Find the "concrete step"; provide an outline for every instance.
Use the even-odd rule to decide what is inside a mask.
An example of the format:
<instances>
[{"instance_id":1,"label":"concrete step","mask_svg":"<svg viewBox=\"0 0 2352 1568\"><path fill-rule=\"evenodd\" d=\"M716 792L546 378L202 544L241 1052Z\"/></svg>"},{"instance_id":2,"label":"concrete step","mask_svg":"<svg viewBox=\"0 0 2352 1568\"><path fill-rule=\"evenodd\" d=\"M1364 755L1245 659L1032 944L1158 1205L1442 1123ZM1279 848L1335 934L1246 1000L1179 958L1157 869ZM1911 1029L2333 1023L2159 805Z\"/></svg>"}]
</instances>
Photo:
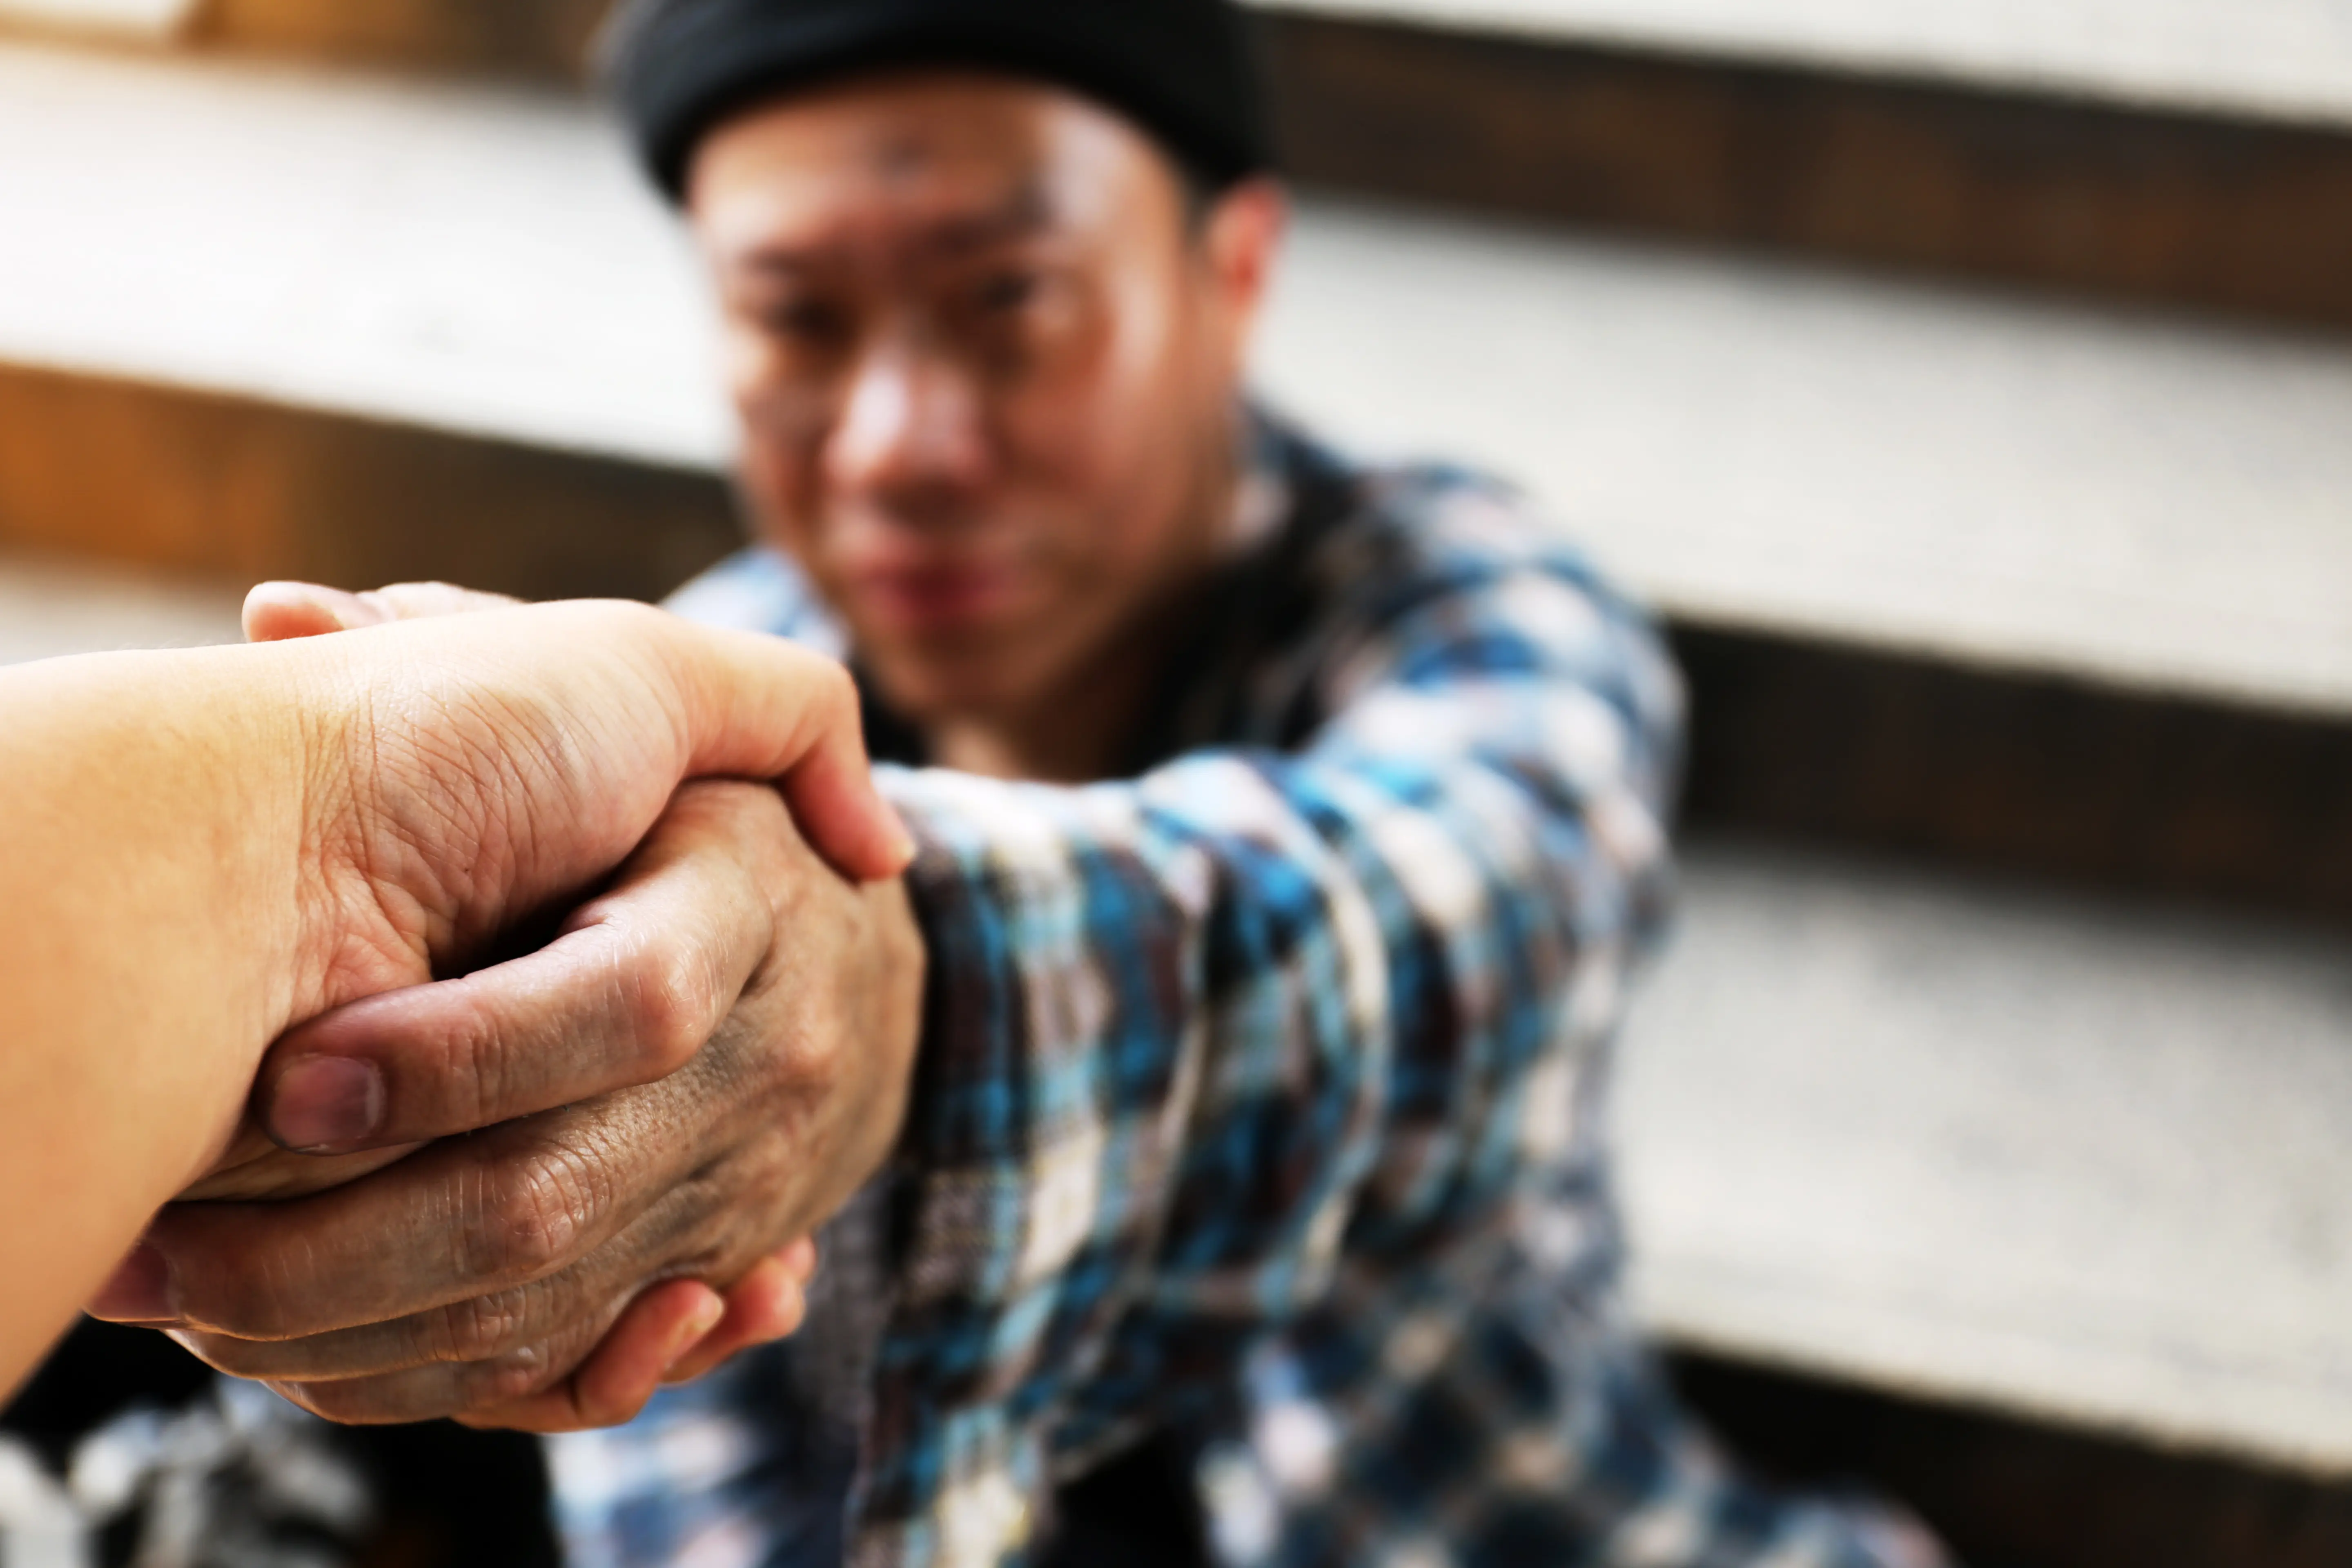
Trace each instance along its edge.
<instances>
[{"instance_id":1,"label":"concrete step","mask_svg":"<svg viewBox=\"0 0 2352 1568\"><path fill-rule=\"evenodd\" d=\"M1971 710L2014 752L2183 704L2193 720L2134 771L2191 774L2214 718L2263 727L2292 790L2313 791L2298 744L2340 759L2352 708L2352 343L2054 305L1316 200L1307 203L1263 367L1281 397L1366 443L1461 455L1522 476L1678 622L1722 755L1699 770L1723 816L1786 825L1785 805L1722 805L1723 777L1779 779L1784 796L1843 798L1751 760L1791 752L1902 794L1921 758L1973 824L1985 792L1933 743L1979 732L1940 717ZM1820 858L1700 845L1684 938L1641 1013L1627 1075L1627 1152L1649 1310L1677 1338L1752 1357L2328 1470L2347 1459L2343 1126L2349 1018L2340 937ZM0 543L82 551L225 577L444 575L527 593L662 591L727 543L727 435L692 261L592 110L558 91L10 47L0 56ZM2320 791L2280 857L2338 854L2352 791ZM2147 817L2145 837L2243 858L2195 812ZM1899 756L1790 746L1786 736L1845 731L1874 744L1910 728ZM0 605L0 622L57 621L66 595L37 585ZM99 615L28 649L136 641ZM1919 707L1889 669L1961 687ZM1825 685L1789 660L1828 659L1868 687ZM2011 734L2019 692L2064 700Z\"/></svg>"},{"instance_id":2,"label":"concrete step","mask_svg":"<svg viewBox=\"0 0 2352 1568\"><path fill-rule=\"evenodd\" d=\"M2332 0L1989 0L1961 6L1916 0L1249 0L1268 17L1326 17L1465 36L1506 37L1568 46L1612 45L1657 55L1960 85L2025 96L2058 97L2240 119L2352 127L2352 23ZM362 61L575 77L612 0L0 0L0 25L263 49Z\"/></svg>"},{"instance_id":3,"label":"concrete step","mask_svg":"<svg viewBox=\"0 0 2352 1568\"><path fill-rule=\"evenodd\" d=\"M1853 76L1945 82L2019 96L2054 97L2249 120L2352 127L2352 16L2332 0L1975 0L1961 5L1937 0L1276 0L1265 9L1567 44L1613 44L1657 55L1779 66Z\"/></svg>"},{"instance_id":4,"label":"concrete step","mask_svg":"<svg viewBox=\"0 0 2352 1568\"><path fill-rule=\"evenodd\" d=\"M1680 619L2315 716L2352 716L2352 342L2050 305L1434 217L1424 212L1308 201L1265 348L1264 381L1283 400L1370 446L1452 453L1514 475L1553 501L1610 563ZM108 545L250 573L284 563L191 521L144 527L210 483L253 535L257 514L299 507L277 539L389 528L384 499L335 496L332 461L299 464L320 489L226 480L194 460L153 476L89 453L124 399L150 433L183 397L285 422L272 462L345 425L368 431L369 473L419 486L462 450L527 454L542 485L581 464L567 500L584 500L635 470L660 488L682 567L723 540L715 480L729 451L700 283L678 232L637 185L598 115L567 96L219 61L197 65L6 47L0 60L0 395L24 439L0 459L0 534L44 546ZM436 513L452 548L495 539L513 490L473 517ZM580 545L629 531L611 503ZM403 465L407 430L437 455ZM439 487L436 505L464 509L460 488Z\"/></svg>"},{"instance_id":5,"label":"concrete step","mask_svg":"<svg viewBox=\"0 0 2352 1568\"><path fill-rule=\"evenodd\" d=\"M200 647L240 640L241 586L184 575L73 559L0 552L0 665L68 655L130 649Z\"/></svg>"},{"instance_id":6,"label":"concrete step","mask_svg":"<svg viewBox=\"0 0 2352 1568\"><path fill-rule=\"evenodd\" d=\"M2122 96L2056 96L2032 72L1996 82L1931 71L1885 77L1798 52L1769 64L1564 32L1477 33L1387 20L1289 12L1269 16L1266 35L1287 166L1309 185L1703 244L1821 257L1876 268L1992 280L2071 294L2352 326L2352 131L2315 112L2301 119L2128 101ZM1956 17L2018 10L2000 5L1944 7ZM1807 7L1773 7L1774 18L1805 15Z\"/></svg>"},{"instance_id":7,"label":"concrete step","mask_svg":"<svg viewBox=\"0 0 2352 1568\"><path fill-rule=\"evenodd\" d=\"M1671 1339L1742 1358L2340 1477L2352 1477L2352 956L2343 933L2062 895L2026 886L1702 838L1689 848L1681 934L1636 1004L1624 1057L1618 1123L1643 1310Z\"/></svg>"},{"instance_id":8,"label":"concrete step","mask_svg":"<svg viewBox=\"0 0 2352 1568\"><path fill-rule=\"evenodd\" d=\"M1962 7L1898 0L1276 0L1257 6L1288 169L1311 186L1651 235L2120 298L2352 326L2352 33L2329 0L1989 1ZM0 17L146 15L197 47L577 84L602 0L0 0Z\"/></svg>"},{"instance_id":9,"label":"concrete step","mask_svg":"<svg viewBox=\"0 0 2352 1568\"><path fill-rule=\"evenodd\" d=\"M577 80L584 75L590 40L609 7L609 0L500 0L486 5L468 0L0 0L0 31L77 38L104 44L219 48L340 60L418 70Z\"/></svg>"}]
</instances>

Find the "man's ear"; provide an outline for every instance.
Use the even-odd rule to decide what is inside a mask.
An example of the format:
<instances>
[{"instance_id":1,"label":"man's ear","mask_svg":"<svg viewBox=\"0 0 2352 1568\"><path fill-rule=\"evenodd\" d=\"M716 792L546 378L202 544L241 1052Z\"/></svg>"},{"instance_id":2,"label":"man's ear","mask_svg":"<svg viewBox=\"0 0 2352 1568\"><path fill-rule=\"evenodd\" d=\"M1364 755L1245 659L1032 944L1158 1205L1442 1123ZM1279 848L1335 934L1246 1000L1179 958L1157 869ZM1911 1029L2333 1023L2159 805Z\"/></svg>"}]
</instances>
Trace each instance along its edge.
<instances>
[{"instance_id":1,"label":"man's ear","mask_svg":"<svg viewBox=\"0 0 2352 1568\"><path fill-rule=\"evenodd\" d=\"M1216 196L1202 218L1200 245L1231 361L1237 374L1244 362L1256 321L1271 288L1291 209L1286 190L1272 178L1261 177L1244 181Z\"/></svg>"}]
</instances>

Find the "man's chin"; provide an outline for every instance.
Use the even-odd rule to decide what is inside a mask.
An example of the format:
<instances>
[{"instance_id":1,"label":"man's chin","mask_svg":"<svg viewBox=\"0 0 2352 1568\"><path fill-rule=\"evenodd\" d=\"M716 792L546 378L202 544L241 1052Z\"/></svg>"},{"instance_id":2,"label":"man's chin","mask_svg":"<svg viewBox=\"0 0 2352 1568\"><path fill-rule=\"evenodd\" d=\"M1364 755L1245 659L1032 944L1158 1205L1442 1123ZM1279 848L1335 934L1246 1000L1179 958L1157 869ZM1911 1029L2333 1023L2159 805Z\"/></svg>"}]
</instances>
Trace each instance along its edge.
<instances>
[{"instance_id":1,"label":"man's chin","mask_svg":"<svg viewBox=\"0 0 2352 1568\"><path fill-rule=\"evenodd\" d=\"M868 658L867 662L885 703L900 717L920 727L1002 715L1020 709L1028 686L1014 661L975 649L962 653L932 653L921 658Z\"/></svg>"}]
</instances>

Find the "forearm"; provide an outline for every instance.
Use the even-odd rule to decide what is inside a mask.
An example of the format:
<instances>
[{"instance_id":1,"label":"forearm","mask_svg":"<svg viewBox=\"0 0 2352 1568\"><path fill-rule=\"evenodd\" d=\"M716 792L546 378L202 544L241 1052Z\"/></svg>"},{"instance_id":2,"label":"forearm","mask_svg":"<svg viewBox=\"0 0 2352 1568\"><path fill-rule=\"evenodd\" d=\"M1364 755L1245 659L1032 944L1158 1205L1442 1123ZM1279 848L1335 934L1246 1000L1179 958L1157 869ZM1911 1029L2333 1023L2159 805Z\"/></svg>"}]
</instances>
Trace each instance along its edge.
<instances>
[{"instance_id":1,"label":"forearm","mask_svg":"<svg viewBox=\"0 0 2352 1568\"><path fill-rule=\"evenodd\" d=\"M1340 1268L1409 1273L1508 1219L1518 1197L1581 1156L1585 1066L1612 1027L1625 970L1656 927L1667 879L1663 813L1675 734L1672 679L1639 627L1594 612L1569 585L1517 583L1499 605L1446 604L1391 637L1401 654L1366 675L1302 752L1199 752L1129 784L1072 792L992 785L947 774L901 774L887 784L928 846L913 877L936 976L908 1147L919 1177L902 1332L939 1358L909 1365L881 1439L919 1452L959 1422L988 1416L923 1392L966 1385L968 1347L990 1346L989 1388L1018 1379L1023 1401L1055 1410L1056 1444L1083 1446L1167 1412L1172 1389L1216 1386L1215 1369L1259 1333L1325 1300ZM923 1507L919 1470L877 1475L877 1509ZM1009 1462L1040 1435L999 1425Z\"/></svg>"},{"instance_id":2,"label":"forearm","mask_svg":"<svg viewBox=\"0 0 2352 1568\"><path fill-rule=\"evenodd\" d=\"M287 661L224 650L65 660L0 672L0 995L6 998L5 1050L0 1050L0 1188L17 1194L0 1247L0 1387L11 1382L131 1244L150 1214L203 1169L232 1129L259 1053L289 1018L300 982L299 903L307 745Z\"/></svg>"}]
</instances>

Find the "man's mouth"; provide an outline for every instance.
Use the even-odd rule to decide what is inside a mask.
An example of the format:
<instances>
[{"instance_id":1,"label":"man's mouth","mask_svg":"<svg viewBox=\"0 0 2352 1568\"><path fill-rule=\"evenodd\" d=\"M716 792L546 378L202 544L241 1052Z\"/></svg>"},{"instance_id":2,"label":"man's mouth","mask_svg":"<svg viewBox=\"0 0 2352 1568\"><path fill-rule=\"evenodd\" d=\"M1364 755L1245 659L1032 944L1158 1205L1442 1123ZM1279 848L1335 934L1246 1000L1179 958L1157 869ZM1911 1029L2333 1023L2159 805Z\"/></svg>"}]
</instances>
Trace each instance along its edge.
<instances>
[{"instance_id":1,"label":"man's mouth","mask_svg":"<svg viewBox=\"0 0 2352 1568\"><path fill-rule=\"evenodd\" d=\"M915 633L942 631L987 620L1000 613L1017 595L1022 574L1007 565L962 563L877 567L856 574L853 590L871 618L888 630Z\"/></svg>"}]
</instances>

